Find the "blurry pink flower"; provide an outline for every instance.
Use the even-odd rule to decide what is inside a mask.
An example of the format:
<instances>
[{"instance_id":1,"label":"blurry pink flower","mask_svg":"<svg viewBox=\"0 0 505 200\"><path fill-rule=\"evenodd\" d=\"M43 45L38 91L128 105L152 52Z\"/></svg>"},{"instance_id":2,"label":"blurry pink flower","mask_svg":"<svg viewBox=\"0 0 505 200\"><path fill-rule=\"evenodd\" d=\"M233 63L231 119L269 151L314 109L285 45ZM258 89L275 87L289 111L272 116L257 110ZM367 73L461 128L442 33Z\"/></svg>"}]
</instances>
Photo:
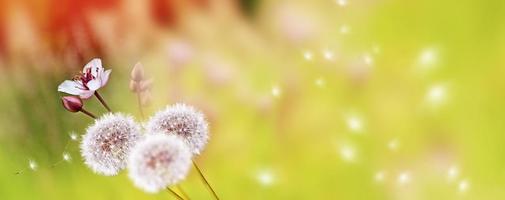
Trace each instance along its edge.
<instances>
[{"instance_id":1,"label":"blurry pink flower","mask_svg":"<svg viewBox=\"0 0 505 200\"><path fill-rule=\"evenodd\" d=\"M95 92L97 90L102 87L106 85L107 81L108 81L111 70L104 71L104 69L102 66L101 59L95 58L85 65L82 72L77 75L71 80L66 80L58 86L58 91L74 95L79 95L83 99L87 99L91 97Z\"/></svg>"}]
</instances>

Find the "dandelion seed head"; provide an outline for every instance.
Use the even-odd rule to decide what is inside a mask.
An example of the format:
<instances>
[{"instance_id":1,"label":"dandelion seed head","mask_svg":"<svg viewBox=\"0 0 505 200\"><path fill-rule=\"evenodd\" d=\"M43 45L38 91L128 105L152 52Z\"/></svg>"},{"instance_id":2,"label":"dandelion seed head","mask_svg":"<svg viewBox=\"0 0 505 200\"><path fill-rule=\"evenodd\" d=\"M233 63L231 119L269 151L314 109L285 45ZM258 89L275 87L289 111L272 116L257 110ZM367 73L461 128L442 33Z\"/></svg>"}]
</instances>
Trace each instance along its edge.
<instances>
[{"instance_id":1,"label":"dandelion seed head","mask_svg":"<svg viewBox=\"0 0 505 200\"><path fill-rule=\"evenodd\" d=\"M126 167L127 158L131 150L131 149L141 136L140 133L140 126L134 121L132 117L118 113L113 114L109 113L96 120L92 126L88 127L80 145L81 153L85 161L85 164L89 167L96 173L103 175L110 176L116 175L118 172Z\"/></svg>"},{"instance_id":2,"label":"dandelion seed head","mask_svg":"<svg viewBox=\"0 0 505 200\"><path fill-rule=\"evenodd\" d=\"M153 133L162 132L168 135L173 134L182 138L182 139L188 146L194 155L199 155L206 145L209 137L208 130L208 124L203 113L191 106L179 103L174 105L165 107L167 108L158 112L148 121L146 127L148 134Z\"/></svg>"},{"instance_id":3,"label":"dandelion seed head","mask_svg":"<svg viewBox=\"0 0 505 200\"><path fill-rule=\"evenodd\" d=\"M29 160L29 169L33 171L36 171L38 168L38 164L33 160Z\"/></svg>"},{"instance_id":4,"label":"dandelion seed head","mask_svg":"<svg viewBox=\"0 0 505 200\"><path fill-rule=\"evenodd\" d=\"M133 181L134 185L150 193L155 193L165 188L178 183L186 177L190 167L192 154L187 146L182 140L181 138L174 135L169 135L159 132L148 136L137 144L132 151L128 162L129 178Z\"/></svg>"}]
</instances>

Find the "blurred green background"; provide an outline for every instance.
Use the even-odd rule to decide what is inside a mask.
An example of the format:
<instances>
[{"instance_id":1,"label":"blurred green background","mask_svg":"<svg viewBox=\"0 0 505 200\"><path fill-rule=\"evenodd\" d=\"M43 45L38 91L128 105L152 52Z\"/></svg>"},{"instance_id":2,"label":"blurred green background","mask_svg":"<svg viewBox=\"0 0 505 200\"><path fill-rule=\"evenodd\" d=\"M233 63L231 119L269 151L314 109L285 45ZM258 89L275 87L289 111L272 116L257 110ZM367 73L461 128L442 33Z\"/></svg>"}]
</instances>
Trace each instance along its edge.
<instances>
[{"instance_id":1,"label":"blurred green background","mask_svg":"<svg viewBox=\"0 0 505 200\"><path fill-rule=\"evenodd\" d=\"M92 121L82 114L70 113L62 108L57 87L62 81L70 78L95 56L101 58L105 69L113 69L109 84L99 91L114 111L129 113L141 121L136 96L128 90L130 71L136 62L141 62L154 82L150 104L145 108L148 116L168 104L183 102L194 105L205 112L210 122L211 139L206 149L197 160L221 199L505 199L505 79L505 1L440 0L356 0L242 1L220 0L171 1L167 0L136 1L132 0L93 1L49 0L27 1L2 1L0 23L0 199L172 199L166 191L152 196L135 188L124 172L114 178L95 175L83 164L77 141L70 141L69 133L82 134ZM181 185L192 199L212 199L194 170ZM85 102L85 109L102 115L106 110L93 98ZM62 161L62 152L71 153L71 162ZM39 167L34 171L29 169L29 160L35 161Z\"/></svg>"}]
</instances>

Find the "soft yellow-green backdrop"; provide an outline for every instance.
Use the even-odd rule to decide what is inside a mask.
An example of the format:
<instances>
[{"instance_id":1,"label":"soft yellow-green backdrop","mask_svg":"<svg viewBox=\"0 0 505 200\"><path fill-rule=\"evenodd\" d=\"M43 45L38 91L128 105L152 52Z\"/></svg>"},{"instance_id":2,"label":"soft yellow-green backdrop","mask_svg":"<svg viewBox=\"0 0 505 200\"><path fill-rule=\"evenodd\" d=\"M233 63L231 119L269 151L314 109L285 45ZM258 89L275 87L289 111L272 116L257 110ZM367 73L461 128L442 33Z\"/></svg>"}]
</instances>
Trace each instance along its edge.
<instances>
[{"instance_id":1,"label":"soft yellow-green backdrop","mask_svg":"<svg viewBox=\"0 0 505 200\"><path fill-rule=\"evenodd\" d=\"M68 79L94 56L102 58L105 69L113 69L109 84L99 91L114 110L132 114L141 122L135 95L128 90L129 72L137 61L141 61L154 81L151 105L146 108L148 115L170 103L183 102L195 105L206 113L210 122L211 138L206 149L197 161L222 199L505 199L505 24L505 1L443 0L354 0L342 1L326 0L308 1L261 1L250 4L256 6L248 17L218 9L208 13L187 14L175 30L157 30L149 37L150 45L135 45L145 40L133 37L111 42L104 53L89 56L71 66L62 58L34 51L24 54L22 48L3 61L0 72L0 199L172 199L168 193L147 194L134 187L125 172L113 178L95 175L83 164L77 142L69 141L69 132L83 133L92 120L81 114L69 113L62 108L56 87L64 80ZM194 170L181 185L192 199L211 199ZM179 67L169 49L182 50L175 43L189 44L189 58L182 58L186 63ZM85 108L97 114L103 114L105 109L93 98L85 102ZM71 162L60 162L66 147L72 158ZM37 162L38 168L35 172L28 169L28 160Z\"/></svg>"}]
</instances>

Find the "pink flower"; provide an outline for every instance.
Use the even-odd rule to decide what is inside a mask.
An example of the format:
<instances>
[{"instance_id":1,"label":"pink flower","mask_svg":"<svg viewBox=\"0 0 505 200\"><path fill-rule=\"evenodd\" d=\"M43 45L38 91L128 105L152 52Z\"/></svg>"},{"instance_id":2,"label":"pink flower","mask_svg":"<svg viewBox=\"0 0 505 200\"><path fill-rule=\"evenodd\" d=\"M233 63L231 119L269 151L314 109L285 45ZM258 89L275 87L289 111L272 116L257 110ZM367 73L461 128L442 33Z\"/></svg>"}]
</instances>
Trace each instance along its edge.
<instances>
[{"instance_id":1,"label":"pink flower","mask_svg":"<svg viewBox=\"0 0 505 200\"><path fill-rule=\"evenodd\" d=\"M108 81L111 70L104 71L104 68L102 67L101 60L97 58L95 58L85 65L82 72L77 75L71 80L66 80L58 86L58 91L66 93L73 95L79 95L83 99L87 99L91 97L95 92L97 90L102 87L106 85L107 81Z\"/></svg>"}]
</instances>

